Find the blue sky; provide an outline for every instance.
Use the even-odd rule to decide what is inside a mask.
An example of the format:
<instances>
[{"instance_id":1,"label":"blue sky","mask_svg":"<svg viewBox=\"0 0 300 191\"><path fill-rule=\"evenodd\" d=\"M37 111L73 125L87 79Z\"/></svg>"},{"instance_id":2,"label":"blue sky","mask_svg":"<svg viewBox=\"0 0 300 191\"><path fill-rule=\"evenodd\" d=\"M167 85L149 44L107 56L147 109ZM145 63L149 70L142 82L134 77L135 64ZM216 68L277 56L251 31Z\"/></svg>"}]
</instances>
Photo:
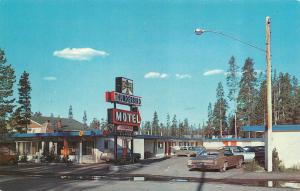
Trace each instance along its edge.
<instances>
[{"instance_id":1,"label":"blue sky","mask_svg":"<svg viewBox=\"0 0 300 191\"><path fill-rule=\"evenodd\" d=\"M208 102L215 102L215 89L219 81L225 82L225 76L222 70L227 70L227 64L230 56L235 55L238 65L242 66L247 57L253 58L256 70L265 70L265 54L235 41L209 33L197 36L192 33L196 27L221 31L232 35L263 48L265 44L265 17L270 15L272 32L271 47L273 68L283 72L288 72L300 79L300 53L300 1L292 1L160 1L95 1L54 1L28 0L24 1L6 0L0 0L0 47L6 51L8 62L14 66L18 78L24 70L30 73L30 78L32 85L32 111L40 111L46 115L52 113L66 118L69 105L73 106L74 117L82 122L83 110L87 111L89 121L94 117L101 118L106 116L106 109L112 106L104 101L104 91L114 90L114 77L123 76L134 80L134 94L143 97L141 111L143 120L151 120L154 110L158 111L160 120L165 121L166 113L175 114L182 120L187 117L193 123L201 123L206 119Z\"/></svg>"}]
</instances>

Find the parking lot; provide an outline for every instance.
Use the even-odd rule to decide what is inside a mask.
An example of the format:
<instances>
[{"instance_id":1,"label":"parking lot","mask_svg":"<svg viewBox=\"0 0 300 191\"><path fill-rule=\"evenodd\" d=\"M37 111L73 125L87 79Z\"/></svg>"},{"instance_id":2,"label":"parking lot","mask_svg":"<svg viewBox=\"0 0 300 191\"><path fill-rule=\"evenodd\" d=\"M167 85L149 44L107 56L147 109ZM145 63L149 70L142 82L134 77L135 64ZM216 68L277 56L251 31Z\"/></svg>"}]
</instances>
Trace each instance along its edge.
<instances>
[{"instance_id":1,"label":"parking lot","mask_svg":"<svg viewBox=\"0 0 300 191\"><path fill-rule=\"evenodd\" d=\"M244 173L244 169L239 169L233 168L228 170L224 173L219 172L215 170L204 171L198 170L189 171L187 167L187 163L188 157L181 156L179 157L173 157L166 160L161 161L157 163L153 163L150 165L146 165L142 168L136 169L129 173L140 174L138 173L145 174L159 175L168 176L193 177L212 178L225 178L235 176L239 177L238 176Z\"/></svg>"}]
</instances>

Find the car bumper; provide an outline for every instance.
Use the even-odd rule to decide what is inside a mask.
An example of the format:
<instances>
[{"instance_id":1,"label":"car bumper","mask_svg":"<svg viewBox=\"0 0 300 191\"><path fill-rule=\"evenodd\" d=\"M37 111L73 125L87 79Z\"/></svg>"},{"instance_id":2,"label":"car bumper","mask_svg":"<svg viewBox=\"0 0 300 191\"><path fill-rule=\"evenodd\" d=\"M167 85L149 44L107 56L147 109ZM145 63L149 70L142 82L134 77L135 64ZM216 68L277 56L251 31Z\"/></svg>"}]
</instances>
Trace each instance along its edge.
<instances>
[{"instance_id":1,"label":"car bumper","mask_svg":"<svg viewBox=\"0 0 300 191\"><path fill-rule=\"evenodd\" d=\"M187 165L189 169L219 169L219 166L212 164L191 164Z\"/></svg>"}]
</instances>

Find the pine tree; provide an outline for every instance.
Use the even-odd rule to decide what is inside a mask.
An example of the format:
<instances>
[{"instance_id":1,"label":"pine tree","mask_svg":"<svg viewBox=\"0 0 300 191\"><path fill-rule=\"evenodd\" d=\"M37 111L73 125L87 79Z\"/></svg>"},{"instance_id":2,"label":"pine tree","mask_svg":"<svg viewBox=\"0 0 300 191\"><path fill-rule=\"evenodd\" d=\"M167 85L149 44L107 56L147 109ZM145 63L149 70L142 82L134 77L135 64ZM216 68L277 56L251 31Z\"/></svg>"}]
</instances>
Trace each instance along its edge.
<instances>
[{"instance_id":1,"label":"pine tree","mask_svg":"<svg viewBox=\"0 0 300 191\"><path fill-rule=\"evenodd\" d=\"M90 128L96 129L100 129L100 122L97 118L93 118L92 122L90 124ZM101 128L101 130L104 130L104 128Z\"/></svg>"},{"instance_id":2,"label":"pine tree","mask_svg":"<svg viewBox=\"0 0 300 191\"><path fill-rule=\"evenodd\" d=\"M233 102L234 104L234 134L236 138L237 136L237 119L236 115L237 111L237 100L239 84L238 83L238 66L236 65L234 56L232 56L229 61L228 64L229 64L229 68L227 72L227 77L226 77L228 89L229 91L228 95L229 101Z\"/></svg>"},{"instance_id":3,"label":"pine tree","mask_svg":"<svg viewBox=\"0 0 300 191\"><path fill-rule=\"evenodd\" d=\"M107 129L108 122L106 122L108 121L103 119L105 118L101 118L100 124L100 128L102 131Z\"/></svg>"},{"instance_id":4,"label":"pine tree","mask_svg":"<svg viewBox=\"0 0 300 191\"><path fill-rule=\"evenodd\" d=\"M168 137L171 133L170 132L170 127L171 125L170 116L168 112L166 119L166 134Z\"/></svg>"},{"instance_id":5,"label":"pine tree","mask_svg":"<svg viewBox=\"0 0 300 191\"><path fill-rule=\"evenodd\" d=\"M279 114L279 99L280 89L280 85L279 83L277 73L275 68L273 76L272 83L272 111L274 124L277 125L278 118Z\"/></svg>"},{"instance_id":6,"label":"pine tree","mask_svg":"<svg viewBox=\"0 0 300 191\"><path fill-rule=\"evenodd\" d=\"M183 137L184 133L184 123L183 122L179 122L179 130L178 128L179 132L179 136L177 137Z\"/></svg>"},{"instance_id":7,"label":"pine tree","mask_svg":"<svg viewBox=\"0 0 300 191\"><path fill-rule=\"evenodd\" d=\"M24 71L20 78L18 86L19 86L18 90L19 94L19 97L18 102L19 106L15 113L18 117L17 118L17 123L19 126L20 127L25 128L25 132L27 132L27 128L30 123L31 114L31 105L30 101L31 97L30 95L31 89L29 78L29 73L28 73L25 71ZM18 129L19 131L21 130L19 129Z\"/></svg>"},{"instance_id":8,"label":"pine tree","mask_svg":"<svg viewBox=\"0 0 300 191\"><path fill-rule=\"evenodd\" d=\"M155 111L153 115L152 128L154 136L155 135L159 135L159 124L158 115L156 111Z\"/></svg>"},{"instance_id":9,"label":"pine tree","mask_svg":"<svg viewBox=\"0 0 300 191\"><path fill-rule=\"evenodd\" d=\"M211 138L213 134L214 130L213 123L213 116L212 105L209 101L208 110L208 119L206 128L204 130L204 135L208 137L209 138Z\"/></svg>"},{"instance_id":10,"label":"pine tree","mask_svg":"<svg viewBox=\"0 0 300 191\"><path fill-rule=\"evenodd\" d=\"M238 100L238 113L239 117L238 117L241 121L242 126L243 125L252 125L253 112L255 108L255 98L257 95L256 85L257 81L256 73L254 69L254 64L252 59L251 58L247 58L244 65L242 69L242 76L239 85L240 88L238 97L237 102Z\"/></svg>"},{"instance_id":11,"label":"pine tree","mask_svg":"<svg viewBox=\"0 0 300 191\"><path fill-rule=\"evenodd\" d=\"M292 102L293 118L293 124L300 124L300 88L298 83L298 79L294 76L292 78Z\"/></svg>"},{"instance_id":12,"label":"pine tree","mask_svg":"<svg viewBox=\"0 0 300 191\"><path fill-rule=\"evenodd\" d=\"M253 122L254 125L264 125L266 124L267 108L267 89L266 80L265 80L261 82L257 98L255 106L254 114L255 114Z\"/></svg>"},{"instance_id":13,"label":"pine tree","mask_svg":"<svg viewBox=\"0 0 300 191\"><path fill-rule=\"evenodd\" d=\"M228 119L228 123L229 127L234 127L235 123L235 116L231 114L229 114ZM235 129L233 128L228 128L228 129L227 133L231 135L235 135Z\"/></svg>"},{"instance_id":14,"label":"pine tree","mask_svg":"<svg viewBox=\"0 0 300 191\"><path fill-rule=\"evenodd\" d=\"M295 103L296 103L293 113L294 113L293 117L294 115L294 120L293 118L294 124L300 124L300 88L298 85L298 87L295 94Z\"/></svg>"},{"instance_id":15,"label":"pine tree","mask_svg":"<svg viewBox=\"0 0 300 191\"><path fill-rule=\"evenodd\" d=\"M171 131L171 136L177 137L178 136L177 131L177 122L176 115L174 115L172 120Z\"/></svg>"},{"instance_id":16,"label":"pine tree","mask_svg":"<svg viewBox=\"0 0 300 191\"><path fill-rule=\"evenodd\" d=\"M14 70L12 66L8 64L6 64L6 59L4 51L0 48L0 134L3 133L7 132L7 125L9 121L9 118L13 111L14 106L15 107L14 103L15 99L12 98L13 94L13 86L15 82L15 77Z\"/></svg>"},{"instance_id":17,"label":"pine tree","mask_svg":"<svg viewBox=\"0 0 300 191\"><path fill-rule=\"evenodd\" d=\"M39 111L35 112L33 116L37 117L41 117L42 115L43 114Z\"/></svg>"},{"instance_id":18,"label":"pine tree","mask_svg":"<svg viewBox=\"0 0 300 191\"><path fill-rule=\"evenodd\" d=\"M165 127L163 123L160 123L159 126L160 131L159 129L159 135L161 136L165 135Z\"/></svg>"},{"instance_id":19,"label":"pine tree","mask_svg":"<svg viewBox=\"0 0 300 191\"><path fill-rule=\"evenodd\" d=\"M68 117L69 119L73 119L73 112L72 105L69 106Z\"/></svg>"},{"instance_id":20,"label":"pine tree","mask_svg":"<svg viewBox=\"0 0 300 191\"><path fill-rule=\"evenodd\" d=\"M146 121L144 125L144 129L143 127L145 134L149 135L153 132L151 132L152 127L151 126L151 122L150 121Z\"/></svg>"},{"instance_id":21,"label":"pine tree","mask_svg":"<svg viewBox=\"0 0 300 191\"><path fill-rule=\"evenodd\" d=\"M185 118L183 122L183 131L184 129L183 134L184 135L189 135L189 123L187 118Z\"/></svg>"},{"instance_id":22,"label":"pine tree","mask_svg":"<svg viewBox=\"0 0 300 191\"><path fill-rule=\"evenodd\" d=\"M280 72L278 79L278 83L280 84L278 102L279 110L278 119L278 123L281 124L289 124L293 123L293 110L292 91L292 86L291 82L290 75L286 73L285 74L281 73Z\"/></svg>"},{"instance_id":23,"label":"pine tree","mask_svg":"<svg viewBox=\"0 0 300 191\"><path fill-rule=\"evenodd\" d=\"M83 124L86 125L87 125L87 116L86 111L84 111L83 120Z\"/></svg>"},{"instance_id":24,"label":"pine tree","mask_svg":"<svg viewBox=\"0 0 300 191\"><path fill-rule=\"evenodd\" d=\"M223 135L224 130L227 128L226 116L227 106L228 108L227 103L224 96L224 91L223 86L221 82L219 82L216 91L217 97L216 95L217 100L214 106L213 114L214 118L213 122L215 129L215 135L220 135L221 138Z\"/></svg>"}]
</instances>

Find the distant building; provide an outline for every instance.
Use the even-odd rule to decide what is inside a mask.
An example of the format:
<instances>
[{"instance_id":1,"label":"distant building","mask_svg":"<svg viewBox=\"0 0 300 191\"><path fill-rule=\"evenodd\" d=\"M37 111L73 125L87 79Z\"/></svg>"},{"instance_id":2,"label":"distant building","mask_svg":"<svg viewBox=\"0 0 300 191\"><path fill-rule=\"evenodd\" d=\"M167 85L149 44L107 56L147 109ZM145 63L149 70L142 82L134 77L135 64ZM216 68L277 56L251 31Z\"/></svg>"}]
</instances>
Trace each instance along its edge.
<instances>
[{"instance_id":1,"label":"distant building","mask_svg":"<svg viewBox=\"0 0 300 191\"><path fill-rule=\"evenodd\" d=\"M73 119L67 118L54 117L38 116L33 116L32 118L31 116L29 127L28 125L27 133L45 133L60 132L65 131L63 132L77 131L88 130L89 128L88 126L84 124Z\"/></svg>"},{"instance_id":2,"label":"distant building","mask_svg":"<svg viewBox=\"0 0 300 191\"><path fill-rule=\"evenodd\" d=\"M272 130L272 145L274 149L278 152L279 160L281 160L281 164L286 168L295 168L299 169L300 167L300 157L299 159L300 153L299 145L300 139L300 124L295 124L293 125L273 125ZM265 126L259 125L256 126L244 126L243 125L242 130L246 132L258 132L263 133L265 130Z\"/></svg>"}]
</instances>

